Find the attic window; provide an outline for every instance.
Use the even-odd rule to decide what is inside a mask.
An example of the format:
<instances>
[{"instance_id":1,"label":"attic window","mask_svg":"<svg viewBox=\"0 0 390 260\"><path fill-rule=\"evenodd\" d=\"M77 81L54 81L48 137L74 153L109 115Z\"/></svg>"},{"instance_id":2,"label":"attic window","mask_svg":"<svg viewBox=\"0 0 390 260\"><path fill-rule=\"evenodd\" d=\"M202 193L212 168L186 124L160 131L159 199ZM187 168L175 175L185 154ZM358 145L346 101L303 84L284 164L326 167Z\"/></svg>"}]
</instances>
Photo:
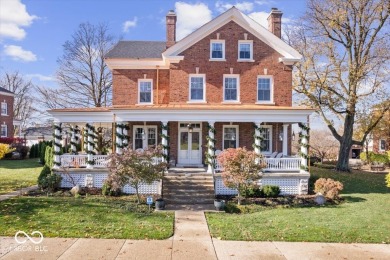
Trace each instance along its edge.
<instances>
[{"instance_id":1,"label":"attic window","mask_svg":"<svg viewBox=\"0 0 390 260\"><path fill-rule=\"evenodd\" d=\"M210 60L224 60L225 58L225 41L223 40L211 40L210 45Z\"/></svg>"}]
</instances>

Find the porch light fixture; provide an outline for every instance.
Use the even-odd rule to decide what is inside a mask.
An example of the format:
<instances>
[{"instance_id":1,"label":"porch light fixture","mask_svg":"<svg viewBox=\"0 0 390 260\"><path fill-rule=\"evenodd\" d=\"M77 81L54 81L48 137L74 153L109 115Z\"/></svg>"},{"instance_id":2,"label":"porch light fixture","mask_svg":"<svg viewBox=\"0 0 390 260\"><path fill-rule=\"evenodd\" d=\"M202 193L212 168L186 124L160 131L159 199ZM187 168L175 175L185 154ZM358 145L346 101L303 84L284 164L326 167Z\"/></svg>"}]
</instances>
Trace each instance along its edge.
<instances>
[{"instance_id":1,"label":"porch light fixture","mask_svg":"<svg viewBox=\"0 0 390 260\"><path fill-rule=\"evenodd\" d=\"M191 125L190 122L187 126L189 133L192 133L193 129L192 123Z\"/></svg>"},{"instance_id":2,"label":"porch light fixture","mask_svg":"<svg viewBox=\"0 0 390 260\"><path fill-rule=\"evenodd\" d=\"M295 132L293 130L292 135L292 141L295 141Z\"/></svg>"},{"instance_id":3,"label":"porch light fixture","mask_svg":"<svg viewBox=\"0 0 390 260\"><path fill-rule=\"evenodd\" d=\"M282 130L279 134L279 140L282 141L283 141L283 132Z\"/></svg>"}]
</instances>

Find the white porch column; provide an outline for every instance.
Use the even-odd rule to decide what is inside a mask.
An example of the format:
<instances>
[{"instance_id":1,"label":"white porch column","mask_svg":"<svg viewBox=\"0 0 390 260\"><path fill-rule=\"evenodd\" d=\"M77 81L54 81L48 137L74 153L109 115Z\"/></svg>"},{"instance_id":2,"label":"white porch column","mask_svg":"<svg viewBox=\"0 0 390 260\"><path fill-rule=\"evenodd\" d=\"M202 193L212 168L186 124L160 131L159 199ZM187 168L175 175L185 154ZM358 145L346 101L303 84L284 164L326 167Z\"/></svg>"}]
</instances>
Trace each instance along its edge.
<instances>
[{"instance_id":1,"label":"white porch column","mask_svg":"<svg viewBox=\"0 0 390 260\"><path fill-rule=\"evenodd\" d=\"M87 140L87 167L88 169L92 169L93 167L94 161L93 163L94 147L94 130L93 123L89 123L91 124L87 124L88 137Z\"/></svg>"},{"instance_id":2,"label":"white porch column","mask_svg":"<svg viewBox=\"0 0 390 260\"><path fill-rule=\"evenodd\" d=\"M300 133L300 142L301 148L300 146L301 156L301 166L302 170L307 171L308 171L308 132L307 130L308 128L306 123L300 123L299 125L301 130Z\"/></svg>"},{"instance_id":3,"label":"white porch column","mask_svg":"<svg viewBox=\"0 0 390 260\"><path fill-rule=\"evenodd\" d=\"M129 139L128 134L128 122L124 122L123 135L124 137L122 141L123 147L127 147L128 145L128 139L129 141L128 137Z\"/></svg>"},{"instance_id":4,"label":"white porch column","mask_svg":"<svg viewBox=\"0 0 390 260\"><path fill-rule=\"evenodd\" d=\"M254 150L257 155L260 155L261 153L261 123L263 122L255 122L255 135L254 137L255 141Z\"/></svg>"},{"instance_id":5,"label":"white porch column","mask_svg":"<svg viewBox=\"0 0 390 260\"><path fill-rule=\"evenodd\" d=\"M61 165L60 155L61 147L62 136L61 133L61 123L54 123L54 157L53 168L59 168Z\"/></svg>"},{"instance_id":6,"label":"white porch column","mask_svg":"<svg viewBox=\"0 0 390 260\"><path fill-rule=\"evenodd\" d=\"M208 154L209 158L208 167L207 173L214 173L215 165L215 159L216 161L215 154L215 144L214 139L215 141L214 127L215 121L208 121L209 128L208 131L208 137L209 135L208 144Z\"/></svg>"},{"instance_id":7,"label":"white porch column","mask_svg":"<svg viewBox=\"0 0 390 260\"><path fill-rule=\"evenodd\" d=\"M163 161L167 163L169 163L167 159L168 157L168 121L162 121L162 132L161 136L162 138L161 143L163 148L162 153L163 151Z\"/></svg>"},{"instance_id":8,"label":"white porch column","mask_svg":"<svg viewBox=\"0 0 390 260\"><path fill-rule=\"evenodd\" d=\"M71 146L71 152L72 154L76 154L77 153L76 144L76 135L75 130L73 125L72 124L70 128L71 132L71 138L70 142Z\"/></svg>"},{"instance_id":9,"label":"white porch column","mask_svg":"<svg viewBox=\"0 0 390 260\"><path fill-rule=\"evenodd\" d=\"M287 156L288 154L288 128L289 124L283 124L283 156Z\"/></svg>"},{"instance_id":10,"label":"white porch column","mask_svg":"<svg viewBox=\"0 0 390 260\"><path fill-rule=\"evenodd\" d=\"M123 133L122 122L117 122L116 125L116 153L118 154L122 154L123 142L123 138L122 140Z\"/></svg>"}]
</instances>

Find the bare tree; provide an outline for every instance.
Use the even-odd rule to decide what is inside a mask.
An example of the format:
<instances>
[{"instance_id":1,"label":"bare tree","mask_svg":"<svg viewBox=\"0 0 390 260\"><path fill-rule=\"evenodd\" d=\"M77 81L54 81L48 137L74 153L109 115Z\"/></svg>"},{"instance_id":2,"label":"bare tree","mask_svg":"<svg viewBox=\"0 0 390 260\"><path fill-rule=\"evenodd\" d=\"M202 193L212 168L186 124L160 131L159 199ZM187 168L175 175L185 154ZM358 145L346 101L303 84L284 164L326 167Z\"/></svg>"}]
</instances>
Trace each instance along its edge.
<instances>
[{"instance_id":1,"label":"bare tree","mask_svg":"<svg viewBox=\"0 0 390 260\"><path fill-rule=\"evenodd\" d=\"M37 90L42 98L43 105L48 108L79 107L99 107L111 104L112 79L110 71L104 61L104 56L108 50L112 47L114 39L108 32L108 28L106 24L93 25L89 23L82 23L74 33L71 40L66 41L63 47L64 53L58 60L59 67L57 71L57 79L60 87L56 89L51 89L43 87L38 87Z\"/></svg>"},{"instance_id":2,"label":"bare tree","mask_svg":"<svg viewBox=\"0 0 390 260\"><path fill-rule=\"evenodd\" d=\"M320 130L311 130L310 137L310 150L312 154L320 158L322 163L325 159L331 160L332 159L336 159L338 154L339 146L339 144L332 134L328 129L322 129Z\"/></svg>"},{"instance_id":3,"label":"bare tree","mask_svg":"<svg viewBox=\"0 0 390 260\"><path fill-rule=\"evenodd\" d=\"M1 77L0 82L0 86L14 93L15 94L14 99L14 106L13 108L14 118L21 121L21 127L24 128L28 124L30 119L32 119L33 113L34 112L32 94L34 89L34 85L30 80L26 80L18 71L14 72L5 72L3 76Z\"/></svg>"},{"instance_id":4,"label":"bare tree","mask_svg":"<svg viewBox=\"0 0 390 260\"><path fill-rule=\"evenodd\" d=\"M303 56L302 60L296 67L296 76L294 82L294 90L305 97L301 102L316 109L322 119L340 144L337 169L343 171L349 171L348 158L349 152L353 144L362 145L370 132L380 121L384 113L390 109L390 103L381 102L390 98L390 92L386 83L389 79L390 49L389 20L390 0L309 0L307 12L300 23L287 33L287 39ZM378 118L372 120L359 140L353 139L353 134L356 116L364 110L379 103L384 105L377 107ZM341 125L341 131L337 129L337 120Z\"/></svg>"}]
</instances>

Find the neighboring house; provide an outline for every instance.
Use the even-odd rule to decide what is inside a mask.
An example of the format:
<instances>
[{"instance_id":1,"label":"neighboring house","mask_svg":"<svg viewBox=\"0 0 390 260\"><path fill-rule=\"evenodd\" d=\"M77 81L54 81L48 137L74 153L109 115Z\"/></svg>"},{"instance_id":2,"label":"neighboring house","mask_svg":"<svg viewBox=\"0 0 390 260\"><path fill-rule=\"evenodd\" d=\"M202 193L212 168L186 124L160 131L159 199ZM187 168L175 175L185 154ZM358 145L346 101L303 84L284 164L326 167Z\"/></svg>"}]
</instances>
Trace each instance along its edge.
<instances>
[{"instance_id":1,"label":"neighboring house","mask_svg":"<svg viewBox=\"0 0 390 260\"><path fill-rule=\"evenodd\" d=\"M42 141L49 141L53 139L53 127L51 126L34 126L32 127L28 127L24 130L22 132L22 137L26 140L26 144L27 146L31 146L38 143Z\"/></svg>"},{"instance_id":2,"label":"neighboring house","mask_svg":"<svg viewBox=\"0 0 390 260\"><path fill-rule=\"evenodd\" d=\"M382 119L374 129L373 129L371 138L372 140L372 151L376 153L383 153L390 150L390 111L387 111L384 115Z\"/></svg>"},{"instance_id":3,"label":"neighboring house","mask_svg":"<svg viewBox=\"0 0 390 260\"><path fill-rule=\"evenodd\" d=\"M0 137L7 137L11 138L14 137L14 115L13 111L14 99L14 93L4 88L0 87L0 104L1 108L0 115Z\"/></svg>"},{"instance_id":4,"label":"neighboring house","mask_svg":"<svg viewBox=\"0 0 390 260\"><path fill-rule=\"evenodd\" d=\"M59 136L61 123L77 125L92 125L116 123L116 152L120 154L122 145L127 145L133 149L143 149L160 144L164 147L165 159L169 158L171 164L181 167L203 167L215 155L214 151L230 148L245 147L268 156L280 153L277 159L272 158L266 159L267 166L263 175L262 184L274 184L280 186L283 193L296 194L306 193L309 175L305 158L291 157L291 125L300 123L303 133L306 134L307 118L314 110L301 107L292 107L292 67L302 56L294 49L281 40L281 22L282 12L273 8L268 19L269 30L233 7L227 11L176 43L176 14L171 10L166 17L166 41L121 41L107 53L105 60L113 75L113 107L58 109L48 111L54 118L57 129L55 134ZM226 194L232 191L224 188L219 176L215 185L217 194ZM95 174L104 174L95 165L87 164L87 168L94 168ZM211 174L215 171L210 163L206 172ZM85 161L92 162L94 154L90 153ZM307 154L307 149L303 144L300 151ZM55 160L59 162L66 157L56 156ZM97 180L101 183L101 175L95 175ZM85 127L89 132L93 132L90 127ZM122 138L123 134L129 138Z\"/></svg>"}]
</instances>

